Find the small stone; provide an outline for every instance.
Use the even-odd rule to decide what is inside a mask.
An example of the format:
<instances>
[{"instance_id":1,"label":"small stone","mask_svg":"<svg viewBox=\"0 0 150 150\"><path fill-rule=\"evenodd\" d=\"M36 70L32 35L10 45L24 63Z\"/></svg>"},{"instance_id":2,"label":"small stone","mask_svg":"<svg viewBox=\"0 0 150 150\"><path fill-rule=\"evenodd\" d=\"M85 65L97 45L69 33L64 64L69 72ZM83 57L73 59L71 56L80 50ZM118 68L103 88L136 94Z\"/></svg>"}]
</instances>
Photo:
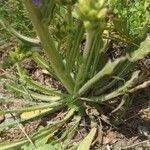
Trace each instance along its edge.
<instances>
[{"instance_id":1,"label":"small stone","mask_svg":"<svg viewBox=\"0 0 150 150\"><path fill-rule=\"evenodd\" d=\"M5 120L5 116L4 115L0 115L0 123L1 123Z\"/></svg>"}]
</instances>

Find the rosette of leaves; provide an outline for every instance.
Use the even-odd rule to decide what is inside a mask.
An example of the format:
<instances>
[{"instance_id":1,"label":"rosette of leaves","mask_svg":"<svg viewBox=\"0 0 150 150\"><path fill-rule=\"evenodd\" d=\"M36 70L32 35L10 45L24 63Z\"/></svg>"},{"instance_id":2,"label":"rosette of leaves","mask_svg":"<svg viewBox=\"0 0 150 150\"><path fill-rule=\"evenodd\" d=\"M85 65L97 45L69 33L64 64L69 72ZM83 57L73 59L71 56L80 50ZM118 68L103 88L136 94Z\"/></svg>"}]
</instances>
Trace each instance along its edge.
<instances>
[{"instance_id":1,"label":"rosette of leaves","mask_svg":"<svg viewBox=\"0 0 150 150\"><path fill-rule=\"evenodd\" d=\"M46 149L69 150L73 149L78 150L89 150L92 142L97 135L98 127L97 116L92 113L87 113L85 110L87 104L98 111L102 104L104 104L108 101L119 96L122 97L131 93L150 84L150 82L142 83L141 84L139 71L134 69L136 62L145 57L150 51L150 39L148 36L141 42L136 44L136 50L125 55L113 61L108 58L106 52L108 48L111 37L105 38L104 33L109 36L109 19L106 12L112 5L107 1L79 0L78 2L71 4L72 12L67 5L60 5L66 10L62 12L62 19L66 20L66 15L69 14L66 23L69 27L73 27L73 32L69 32L66 28L67 42L64 53L61 52L62 48L57 46L55 36L51 34L50 26L47 22L43 22L44 14L41 10L44 10L46 6L42 0L37 2L29 0L22 0L25 6L39 38L40 39L35 39L24 36L15 31L11 27L7 26L5 27L28 45L24 50L18 49L11 54L15 59L19 78L16 83L13 78L9 77L9 84L4 85L6 88L24 97L23 103L28 103L27 108L8 110L1 110L0 114L15 113L23 113L38 110L43 110L41 113L26 119L20 119L19 123L24 124L35 119L44 117L63 110L67 110L66 116L62 120L58 120L49 123L44 127L29 137L18 141L0 144L0 149L4 150L5 149ZM65 89L65 91L61 91L57 89L44 85L32 79L25 68L23 67L22 62L27 57L29 57L35 61L42 69L46 69L51 76L60 82ZM89 120L90 131L84 139L75 145L69 144L75 136L79 127L81 120L86 116ZM0 131L13 127L18 124L15 122L4 123L0 125ZM42 48L48 59L45 59L37 49L42 47ZM65 128L65 126L68 122L72 122L70 128ZM64 39L58 36L57 42L59 43ZM58 16L54 6L53 15L54 16ZM81 50L81 44L85 39L85 45ZM4 97L0 97L4 102L9 100ZM75 19L73 13L79 14ZM53 4L58 5L57 0ZM54 17L53 16L51 21L53 21Z\"/></svg>"}]
</instances>

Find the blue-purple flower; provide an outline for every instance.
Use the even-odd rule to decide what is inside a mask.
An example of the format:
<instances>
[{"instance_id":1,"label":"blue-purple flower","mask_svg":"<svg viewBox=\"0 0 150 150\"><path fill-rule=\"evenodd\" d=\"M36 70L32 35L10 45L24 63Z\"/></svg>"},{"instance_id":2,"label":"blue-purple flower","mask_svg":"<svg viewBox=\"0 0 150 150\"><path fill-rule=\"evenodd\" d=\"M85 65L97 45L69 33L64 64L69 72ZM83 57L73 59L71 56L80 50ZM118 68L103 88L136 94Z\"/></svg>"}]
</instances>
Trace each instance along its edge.
<instances>
[{"instance_id":1,"label":"blue-purple flower","mask_svg":"<svg viewBox=\"0 0 150 150\"><path fill-rule=\"evenodd\" d=\"M35 5L40 6L42 4L42 0L33 0L33 2Z\"/></svg>"}]
</instances>

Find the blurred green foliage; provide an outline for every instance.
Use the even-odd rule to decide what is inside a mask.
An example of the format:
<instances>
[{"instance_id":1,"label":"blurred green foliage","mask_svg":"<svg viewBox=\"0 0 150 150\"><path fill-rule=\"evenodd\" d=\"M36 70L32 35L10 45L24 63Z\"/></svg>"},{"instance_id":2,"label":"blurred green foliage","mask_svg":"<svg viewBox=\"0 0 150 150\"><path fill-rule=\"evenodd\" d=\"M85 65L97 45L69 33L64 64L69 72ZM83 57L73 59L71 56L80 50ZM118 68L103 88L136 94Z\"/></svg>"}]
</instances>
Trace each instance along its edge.
<instances>
[{"instance_id":1,"label":"blurred green foliage","mask_svg":"<svg viewBox=\"0 0 150 150\"><path fill-rule=\"evenodd\" d=\"M0 19L4 19L9 23L7 24L11 24L11 26L18 30L27 35L35 35L35 32L31 29L33 29L33 27L27 15L27 11L25 10L23 5L21 1L19 0L1 0L0 3ZM8 34L4 28L0 25L0 33L1 37L0 38L6 38L4 39L8 38L8 39L10 38L10 34Z\"/></svg>"},{"instance_id":2,"label":"blurred green foliage","mask_svg":"<svg viewBox=\"0 0 150 150\"><path fill-rule=\"evenodd\" d=\"M114 5L113 9L114 13L118 15L119 18L123 21L124 25L124 26L121 27L125 27L124 32L121 33L126 35L131 37L135 37L141 34L142 33L146 25L149 23L150 19L150 4L149 0L127 0L115 0L117 1L116 5Z\"/></svg>"}]
</instances>

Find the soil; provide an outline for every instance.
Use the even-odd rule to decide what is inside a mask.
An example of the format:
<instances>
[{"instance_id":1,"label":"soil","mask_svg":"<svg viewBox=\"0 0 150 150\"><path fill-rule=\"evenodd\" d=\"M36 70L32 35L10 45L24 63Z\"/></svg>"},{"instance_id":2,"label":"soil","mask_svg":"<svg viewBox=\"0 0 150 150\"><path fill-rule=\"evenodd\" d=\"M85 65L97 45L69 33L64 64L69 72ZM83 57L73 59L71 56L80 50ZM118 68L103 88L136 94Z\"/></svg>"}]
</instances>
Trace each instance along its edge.
<instances>
[{"instance_id":1,"label":"soil","mask_svg":"<svg viewBox=\"0 0 150 150\"><path fill-rule=\"evenodd\" d=\"M96 139L93 143L92 150L150 150L150 88L146 88L146 89L139 91L132 96L133 98L132 104L126 109L123 107L118 108L117 112L112 113L113 109L105 106L101 106L101 111L99 112L95 111L92 107L85 104L87 114L92 112L96 116L99 123L99 128L98 133ZM28 71L32 74L32 78L39 81L43 84L49 85L56 88L60 90L64 90L60 83L47 74L33 63L32 60L29 59L24 62L24 65ZM50 117L42 118L27 124L22 127L26 132L29 136L36 131L37 131L40 126L45 126L47 122L54 120L62 119L66 112L64 111L56 113ZM20 130L19 126L0 133L0 142L5 141L10 141L24 138L25 137L24 133ZM86 117L81 121L78 132L75 137L70 144L78 143L89 131L89 123ZM17 119L20 117L19 114L0 116L0 124L4 122L14 120L14 115ZM0 108L4 110L6 106L9 108L20 108L25 107L14 102L6 105L5 103L0 103ZM0 50L0 58L2 62L6 56L5 50L2 47ZM119 104L116 102L116 98L110 102L113 108ZM0 94L11 95L8 93L0 86ZM117 100L121 101L121 98L117 98ZM5 47L6 50L11 48ZM67 124L64 126L69 127ZM117 47L118 50L118 44Z\"/></svg>"}]
</instances>

